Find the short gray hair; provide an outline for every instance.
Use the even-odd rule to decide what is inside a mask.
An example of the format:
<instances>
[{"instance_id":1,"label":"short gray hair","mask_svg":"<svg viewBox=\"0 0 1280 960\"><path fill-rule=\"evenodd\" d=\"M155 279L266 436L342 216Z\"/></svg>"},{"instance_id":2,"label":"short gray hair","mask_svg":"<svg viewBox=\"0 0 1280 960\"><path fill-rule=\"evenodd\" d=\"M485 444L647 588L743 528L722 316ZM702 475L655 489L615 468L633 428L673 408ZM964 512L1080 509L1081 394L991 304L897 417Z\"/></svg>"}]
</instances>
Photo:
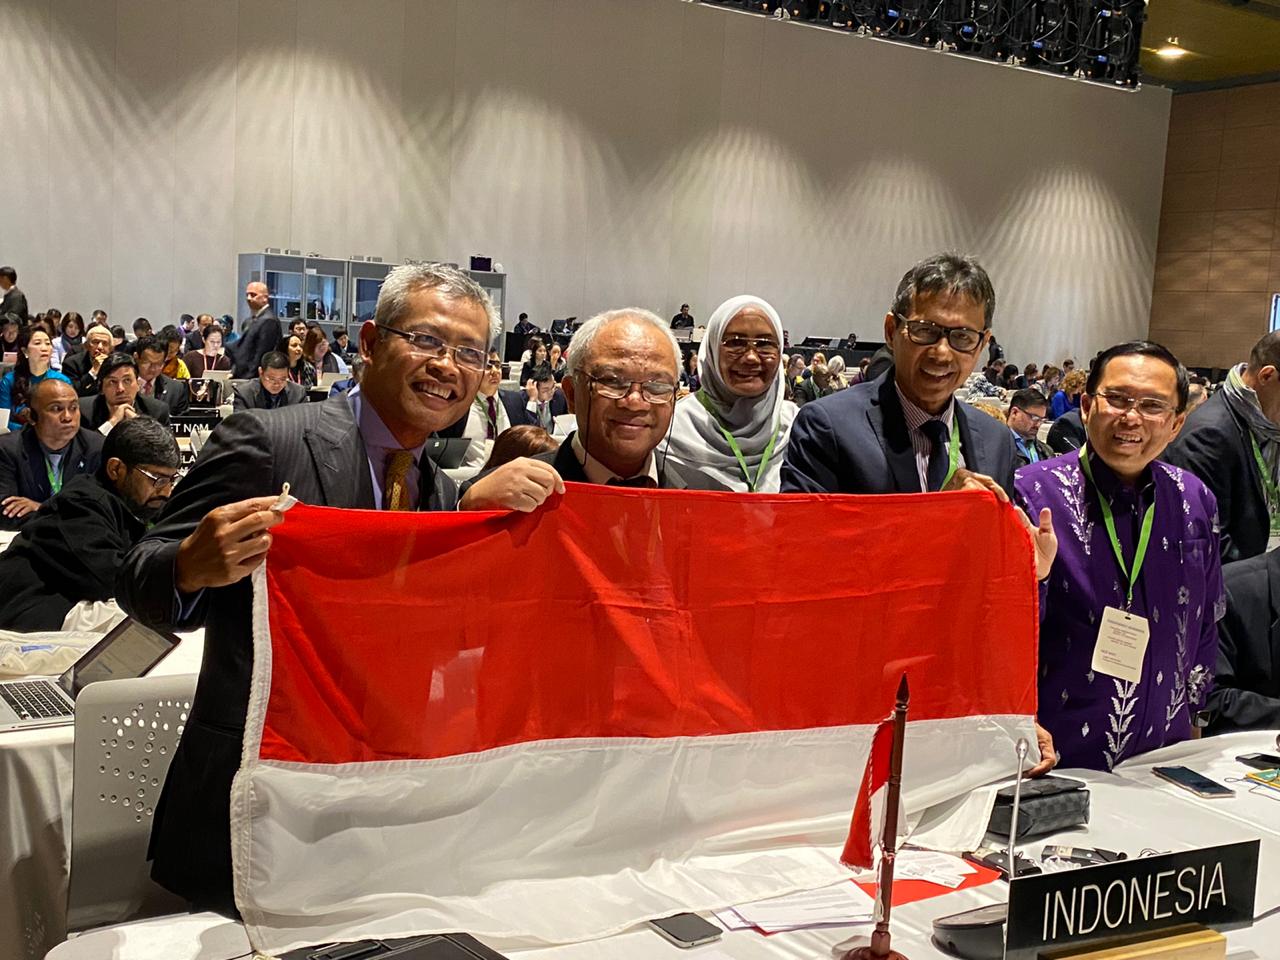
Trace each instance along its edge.
<instances>
[{"instance_id":1,"label":"short gray hair","mask_svg":"<svg viewBox=\"0 0 1280 960\"><path fill-rule=\"evenodd\" d=\"M444 263L411 261L391 269L383 282L376 305L374 319L377 324L397 327L411 310L410 300L414 294L426 290L435 290L449 298L473 303L484 309L489 325L488 346L496 345L501 338L503 330L499 312L486 291L461 269Z\"/></svg>"},{"instance_id":2,"label":"short gray hair","mask_svg":"<svg viewBox=\"0 0 1280 960\"><path fill-rule=\"evenodd\" d=\"M628 307L601 312L592 317L580 326L573 334L569 344L566 374L571 377L576 375L590 351L597 336L605 327L614 322L629 319L646 323L660 330L671 347L674 359L674 368L678 376L682 360L680 348L668 324L651 311L642 308Z\"/></svg>"}]
</instances>

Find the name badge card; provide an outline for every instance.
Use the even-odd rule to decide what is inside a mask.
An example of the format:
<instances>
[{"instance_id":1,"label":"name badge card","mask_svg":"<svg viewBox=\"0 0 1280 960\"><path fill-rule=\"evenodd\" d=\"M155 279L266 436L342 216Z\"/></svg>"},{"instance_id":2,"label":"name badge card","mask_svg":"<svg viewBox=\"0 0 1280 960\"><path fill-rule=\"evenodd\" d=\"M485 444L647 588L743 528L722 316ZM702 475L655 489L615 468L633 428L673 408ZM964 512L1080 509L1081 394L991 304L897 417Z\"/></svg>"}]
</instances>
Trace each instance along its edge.
<instances>
[{"instance_id":1,"label":"name badge card","mask_svg":"<svg viewBox=\"0 0 1280 960\"><path fill-rule=\"evenodd\" d=\"M1137 683L1141 678L1144 659L1149 639L1149 625L1146 618L1112 607L1106 607L1103 612L1091 664L1093 671L1111 676L1130 683Z\"/></svg>"}]
</instances>

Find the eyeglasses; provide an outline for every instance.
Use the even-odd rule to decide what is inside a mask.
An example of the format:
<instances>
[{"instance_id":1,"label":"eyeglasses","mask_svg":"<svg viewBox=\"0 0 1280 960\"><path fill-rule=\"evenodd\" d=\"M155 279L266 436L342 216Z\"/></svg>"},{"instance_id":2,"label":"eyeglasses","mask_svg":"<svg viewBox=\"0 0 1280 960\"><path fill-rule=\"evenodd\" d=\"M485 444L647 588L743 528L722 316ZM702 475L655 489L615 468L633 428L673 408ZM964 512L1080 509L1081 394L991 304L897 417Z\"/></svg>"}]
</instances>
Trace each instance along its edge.
<instances>
[{"instance_id":1,"label":"eyeglasses","mask_svg":"<svg viewBox=\"0 0 1280 960\"><path fill-rule=\"evenodd\" d=\"M1174 410L1174 405L1161 399L1149 397L1135 398L1118 392L1106 391L1095 394L1096 398L1103 400L1110 408L1120 413L1125 414L1136 408L1141 417L1148 420L1158 420L1162 419Z\"/></svg>"},{"instance_id":2,"label":"eyeglasses","mask_svg":"<svg viewBox=\"0 0 1280 960\"><path fill-rule=\"evenodd\" d=\"M157 475L139 466L134 468L151 482L154 488L158 489L163 489L167 487L172 488L181 478L182 474L181 470L173 475L167 476Z\"/></svg>"},{"instance_id":3,"label":"eyeglasses","mask_svg":"<svg viewBox=\"0 0 1280 960\"><path fill-rule=\"evenodd\" d=\"M740 357L753 350L761 359L771 359L780 356L780 347L777 341L771 338L750 338L743 336L732 336L722 339L721 348L725 355L731 357Z\"/></svg>"},{"instance_id":4,"label":"eyeglasses","mask_svg":"<svg viewBox=\"0 0 1280 960\"><path fill-rule=\"evenodd\" d=\"M1022 408L1015 408L1034 425L1040 425L1045 419L1045 415L1035 415Z\"/></svg>"},{"instance_id":5,"label":"eyeglasses","mask_svg":"<svg viewBox=\"0 0 1280 960\"><path fill-rule=\"evenodd\" d=\"M908 339L918 345L933 345L945 337L953 350L966 354L975 352L985 336L985 331L978 331L968 327L947 327L930 321L910 320L900 315L894 314L904 325Z\"/></svg>"},{"instance_id":6,"label":"eyeglasses","mask_svg":"<svg viewBox=\"0 0 1280 960\"><path fill-rule=\"evenodd\" d=\"M452 353L455 362L459 367L482 373L488 366L487 350L468 346L458 346L447 344L439 338L430 334L405 331L379 323L378 328L398 336L408 341L413 349L430 358L442 358L448 353Z\"/></svg>"},{"instance_id":7,"label":"eyeglasses","mask_svg":"<svg viewBox=\"0 0 1280 960\"><path fill-rule=\"evenodd\" d=\"M486 365L486 369L493 370L500 370L502 366L502 360L489 360Z\"/></svg>"},{"instance_id":8,"label":"eyeglasses","mask_svg":"<svg viewBox=\"0 0 1280 960\"><path fill-rule=\"evenodd\" d=\"M584 374L600 396L609 399L620 400L629 396L634 388L639 387L644 400L652 404L664 404L672 401L676 388L675 384L669 382L656 380L646 381L632 381L622 377L597 377L590 374Z\"/></svg>"}]
</instances>

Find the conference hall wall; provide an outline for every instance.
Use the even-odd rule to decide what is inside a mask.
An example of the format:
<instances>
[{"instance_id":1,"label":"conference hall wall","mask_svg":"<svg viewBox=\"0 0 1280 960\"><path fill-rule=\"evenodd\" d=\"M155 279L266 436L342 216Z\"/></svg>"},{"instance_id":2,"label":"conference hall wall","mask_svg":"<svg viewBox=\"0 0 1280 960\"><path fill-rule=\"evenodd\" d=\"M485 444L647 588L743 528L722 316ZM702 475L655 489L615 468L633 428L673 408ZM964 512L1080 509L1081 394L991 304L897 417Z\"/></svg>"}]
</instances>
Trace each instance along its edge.
<instances>
[{"instance_id":1,"label":"conference hall wall","mask_svg":"<svg viewBox=\"0 0 1280 960\"><path fill-rule=\"evenodd\" d=\"M14 264L35 308L108 309L116 319L168 320L185 311L239 312L234 254L271 245L340 256L369 252L389 259L493 255L511 274L509 311L526 310L539 321L637 302L669 315L685 300L703 320L723 297L750 290L774 301L793 333L878 335L895 282L915 258L947 247L976 252L991 269L1000 296L997 331L1018 362L1040 362L1146 332L1170 98L1159 88L1127 93L667 0L5 0L0 40L5 79L0 260Z\"/></svg>"}]
</instances>

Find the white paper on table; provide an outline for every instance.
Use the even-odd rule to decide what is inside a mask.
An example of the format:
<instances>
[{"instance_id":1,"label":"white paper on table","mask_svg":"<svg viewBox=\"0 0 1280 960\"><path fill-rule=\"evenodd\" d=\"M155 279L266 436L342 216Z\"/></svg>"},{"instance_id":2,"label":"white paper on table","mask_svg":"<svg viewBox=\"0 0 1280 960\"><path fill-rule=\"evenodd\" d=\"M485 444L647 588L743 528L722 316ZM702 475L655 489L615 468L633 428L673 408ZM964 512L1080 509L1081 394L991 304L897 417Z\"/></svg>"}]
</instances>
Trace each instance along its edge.
<instances>
[{"instance_id":1,"label":"white paper on table","mask_svg":"<svg viewBox=\"0 0 1280 960\"><path fill-rule=\"evenodd\" d=\"M959 887L966 877L976 872L975 868L961 858L948 854L935 851L915 849L905 849L898 852L895 861L895 879L908 879L921 880L954 889Z\"/></svg>"},{"instance_id":2,"label":"white paper on table","mask_svg":"<svg viewBox=\"0 0 1280 960\"><path fill-rule=\"evenodd\" d=\"M848 880L837 884L819 889L735 906L734 911L743 919L767 933L827 925L845 925L871 922L874 905L874 899Z\"/></svg>"},{"instance_id":3,"label":"white paper on table","mask_svg":"<svg viewBox=\"0 0 1280 960\"><path fill-rule=\"evenodd\" d=\"M735 930L752 928L753 924L745 920L732 908L726 908L722 910L713 911L713 915L718 923L727 930Z\"/></svg>"}]
</instances>

